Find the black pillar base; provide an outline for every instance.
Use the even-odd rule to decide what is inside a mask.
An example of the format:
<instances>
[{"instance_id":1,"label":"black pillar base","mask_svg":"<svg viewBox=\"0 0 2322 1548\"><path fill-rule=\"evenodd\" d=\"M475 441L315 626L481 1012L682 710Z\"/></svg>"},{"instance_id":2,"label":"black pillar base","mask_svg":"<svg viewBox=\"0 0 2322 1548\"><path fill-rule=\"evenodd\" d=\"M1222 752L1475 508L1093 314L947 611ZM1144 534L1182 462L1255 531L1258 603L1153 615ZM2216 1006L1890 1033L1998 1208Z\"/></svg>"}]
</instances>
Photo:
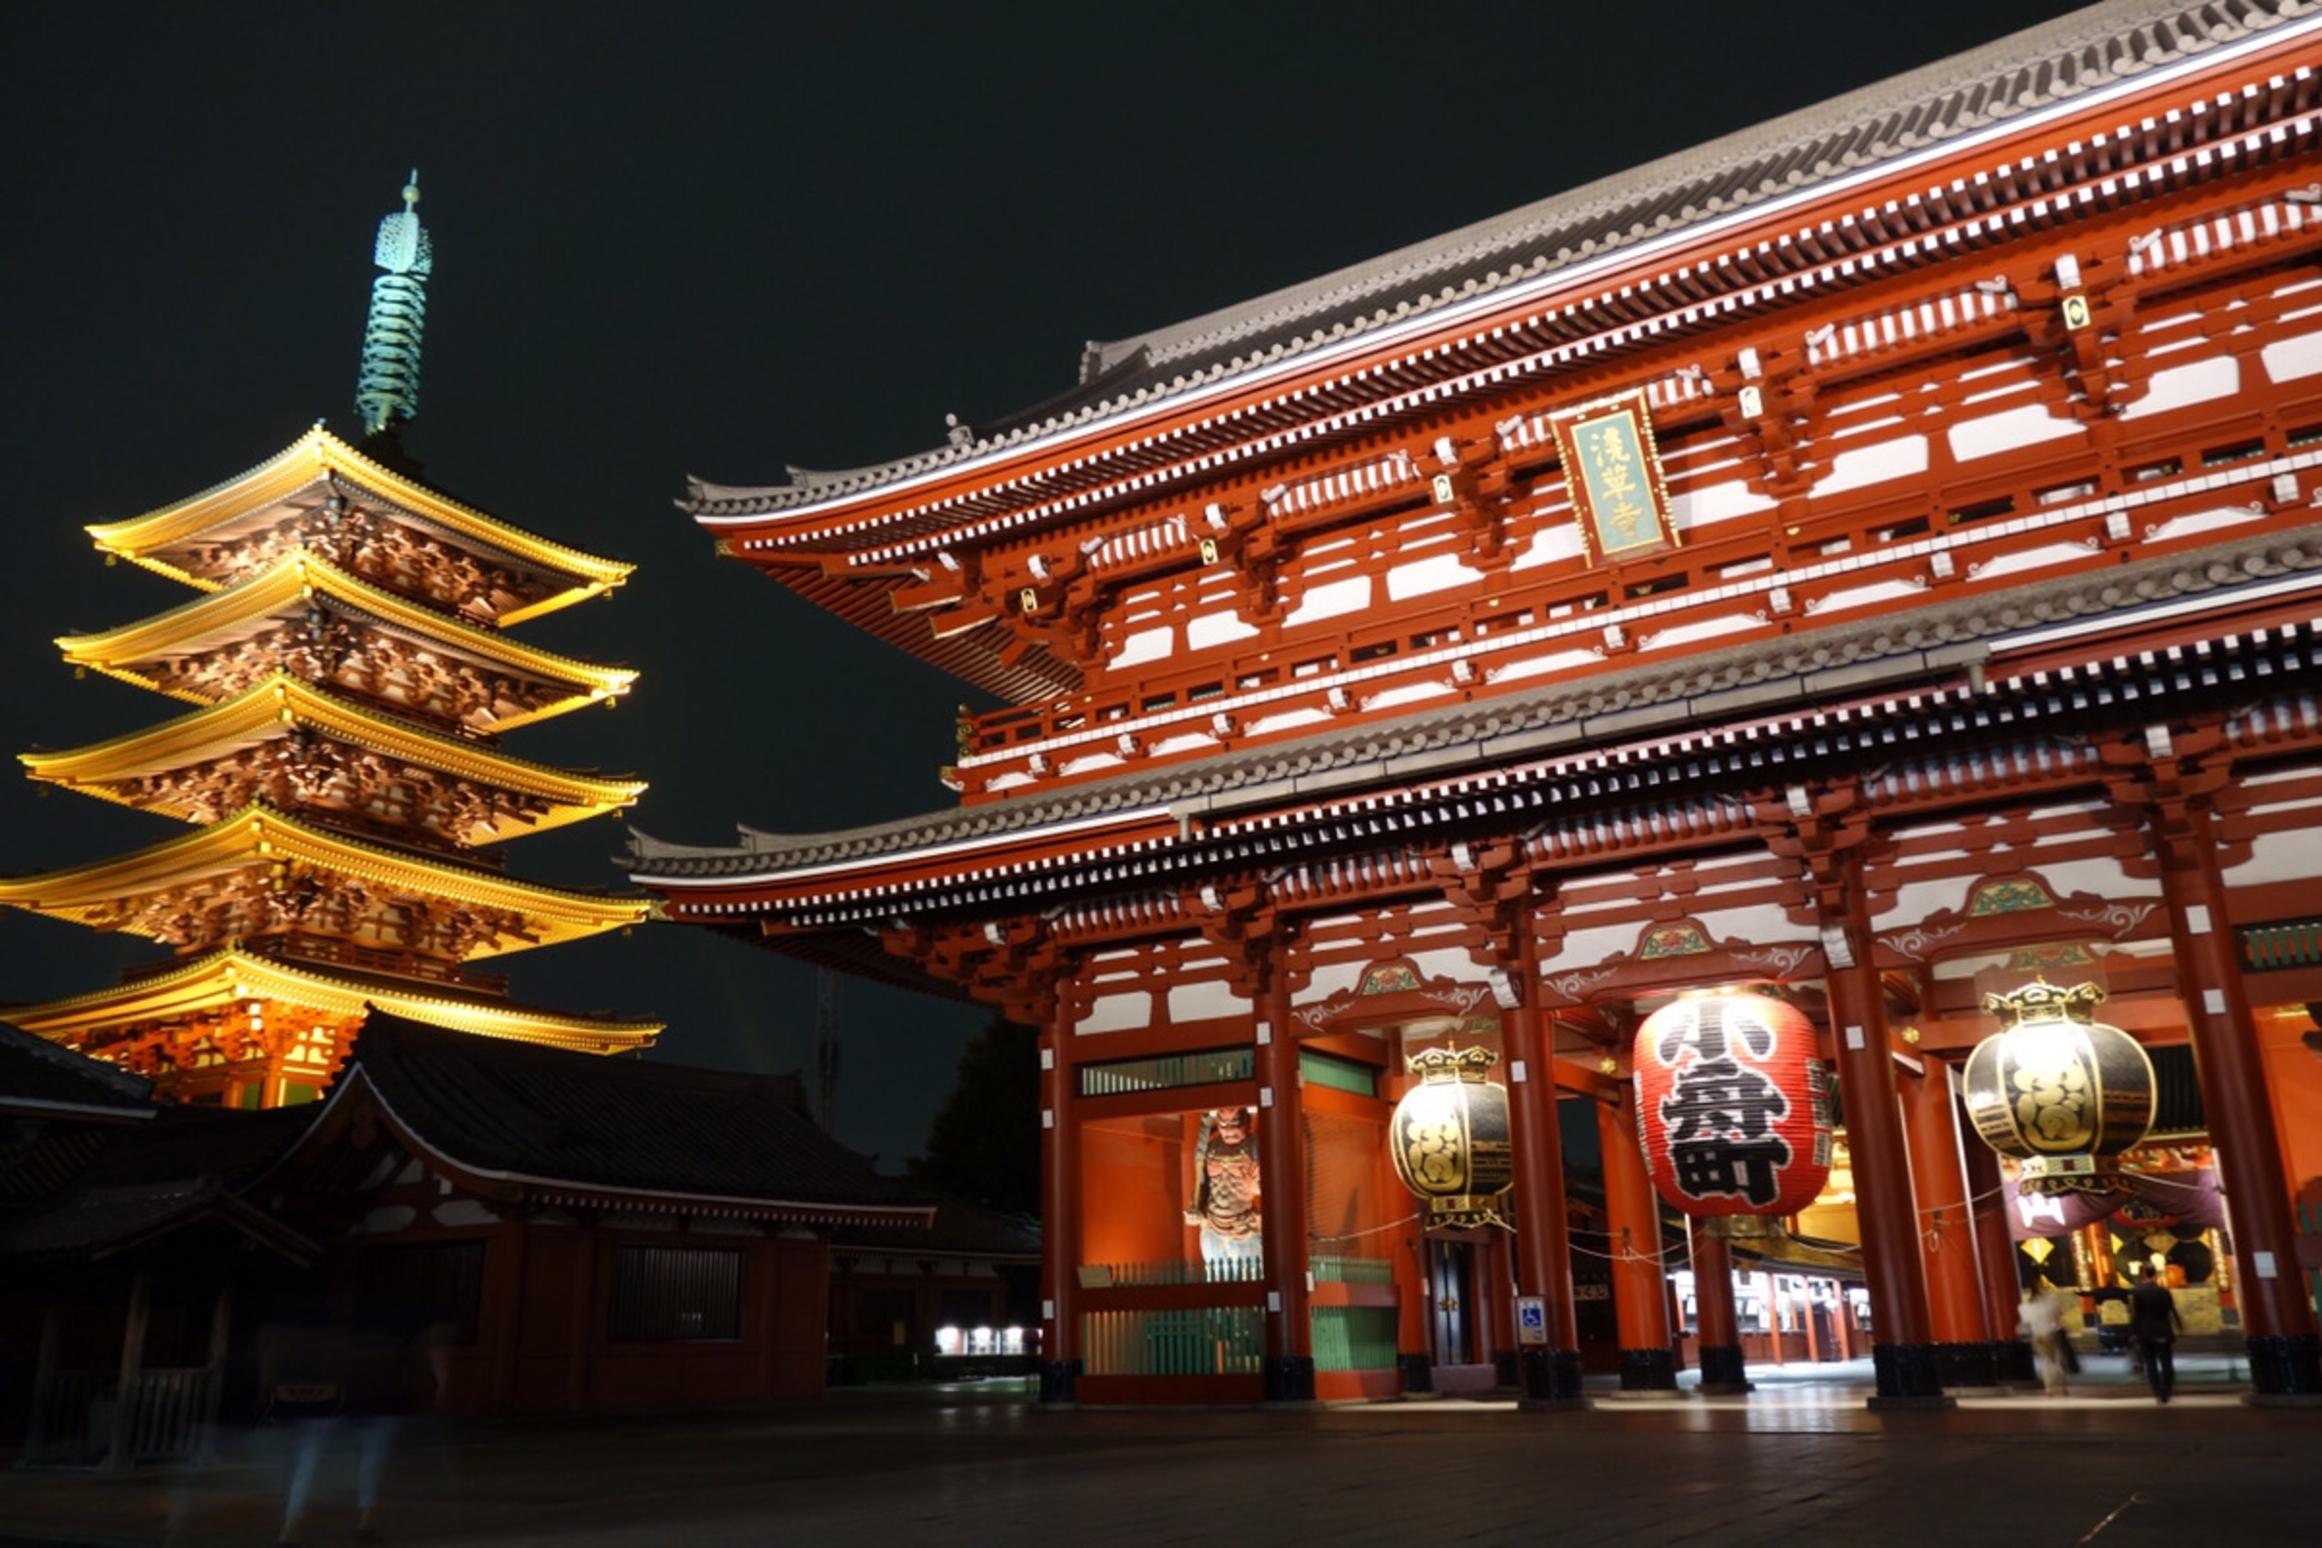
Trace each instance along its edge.
<instances>
[{"instance_id":1,"label":"black pillar base","mask_svg":"<svg viewBox=\"0 0 2322 1548\"><path fill-rule=\"evenodd\" d=\"M1943 1388L1997 1386L2000 1379L1992 1345L1984 1342L1968 1343L1939 1343L1934 1346L1939 1379Z\"/></svg>"},{"instance_id":2,"label":"black pillar base","mask_svg":"<svg viewBox=\"0 0 2322 1548\"><path fill-rule=\"evenodd\" d=\"M1495 1387L1502 1389L1516 1389L1521 1385L1522 1377L1519 1366L1519 1352L1515 1350L1495 1350L1492 1357L1495 1373Z\"/></svg>"},{"instance_id":3,"label":"black pillar base","mask_svg":"<svg viewBox=\"0 0 2322 1548\"><path fill-rule=\"evenodd\" d=\"M2249 1337L2246 1342L2254 1392L2258 1398L2322 1395L2322 1342L2311 1336L2277 1336Z\"/></svg>"},{"instance_id":4,"label":"black pillar base","mask_svg":"<svg viewBox=\"0 0 2322 1548\"><path fill-rule=\"evenodd\" d=\"M1069 1404L1075 1402L1075 1383L1082 1366L1080 1361L1051 1361L1042 1363L1039 1368L1039 1401L1043 1404Z\"/></svg>"},{"instance_id":5,"label":"black pillar base","mask_svg":"<svg viewBox=\"0 0 2322 1548\"><path fill-rule=\"evenodd\" d=\"M1989 1347L1993 1350L1994 1368L2001 1381L2010 1384L2033 1384L2041 1381L2033 1351L2028 1341L2020 1340L1996 1341Z\"/></svg>"},{"instance_id":6,"label":"black pillar base","mask_svg":"<svg viewBox=\"0 0 2322 1548\"><path fill-rule=\"evenodd\" d=\"M1622 1349L1617 1353L1621 1389L1625 1391L1669 1391L1677 1388L1675 1359L1672 1351L1666 1348Z\"/></svg>"},{"instance_id":7,"label":"black pillar base","mask_svg":"<svg viewBox=\"0 0 2322 1548\"><path fill-rule=\"evenodd\" d=\"M1269 1356L1264 1363L1264 1400L1273 1403L1296 1402L1313 1402L1316 1397L1315 1366L1311 1357L1287 1356Z\"/></svg>"},{"instance_id":8,"label":"black pillar base","mask_svg":"<svg viewBox=\"0 0 2322 1548\"><path fill-rule=\"evenodd\" d=\"M1948 1408L1956 1405L1943 1391L1936 1344L1874 1344L1872 1352L1876 1390L1868 1405L1874 1409Z\"/></svg>"},{"instance_id":9,"label":"black pillar base","mask_svg":"<svg viewBox=\"0 0 2322 1548\"><path fill-rule=\"evenodd\" d=\"M1753 1390L1746 1376L1746 1366L1742 1349L1739 1345L1725 1346L1702 1345L1698 1351L1701 1376L1700 1391L1712 1395L1739 1395Z\"/></svg>"},{"instance_id":10,"label":"black pillar base","mask_svg":"<svg viewBox=\"0 0 2322 1548\"><path fill-rule=\"evenodd\" d=\"M1435 1390L1432 1378L1433 1362L1430 1354L1403 1352L1397 1355L1402 1381L1402 1389L1406 1394L1419 1393L1431 1393Z\"/></svg>"},{"instance_id":11,"label":"black pillar base","mask_svg":"<svg viewBox=\"0 0 2322 1548\"><path fill-rule=\"evenodd\" d=\"M1577 1350L1554 1350L1528 1348L1521 1351L1519 1363L1521 1369L1520 1406L1529 1410L1558 1410L1583 1409L1591 1406L1583 1391L1580 1358Z\"/></svg>"}]
</instances>

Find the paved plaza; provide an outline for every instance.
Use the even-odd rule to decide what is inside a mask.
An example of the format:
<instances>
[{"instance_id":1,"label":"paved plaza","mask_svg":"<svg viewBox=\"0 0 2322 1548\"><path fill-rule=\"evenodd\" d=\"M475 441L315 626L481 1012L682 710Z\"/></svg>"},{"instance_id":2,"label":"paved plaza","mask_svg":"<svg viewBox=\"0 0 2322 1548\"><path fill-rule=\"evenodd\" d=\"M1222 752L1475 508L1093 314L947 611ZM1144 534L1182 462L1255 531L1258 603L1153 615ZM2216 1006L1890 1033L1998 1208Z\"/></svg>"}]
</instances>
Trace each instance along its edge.
<instances>
[{"instance_id":1,"label":"paved plaza","mask_svg":"<svg viewBox=\"0 0 2322 1548\"><path fill-rule=\"evenodd\" d=\"M2322 1488L2322 1409L2253 1409L2221 1362L2186 1370L2176 1402L2162 1409L2118 1370L2093 1370L2067 1399L2024 1394L1965 1399L1945 1413L1871 1414L1862 1370L1754 1371L1760 1389L1748 1399L1627 1399L1599 1387L1592 1412L1530 1415L1503 1401L1433 1400L1280 1411L1042 1411L1011 1386L835 1392L825 1400L727 1415L414 1425L400 1438L382 1524L394 1544L667 1548L701 1544L904 1545L1446 1543L1972 1544L2279 1544L2311 1540ZM274 1541L286 1459L277 1434L231 1434L213 1464L132 1474L0 1473L0 1545L260 1545ZM345 1458L311 1519L313 1544L353 1540Z\"/></svg>"}]
</instances>

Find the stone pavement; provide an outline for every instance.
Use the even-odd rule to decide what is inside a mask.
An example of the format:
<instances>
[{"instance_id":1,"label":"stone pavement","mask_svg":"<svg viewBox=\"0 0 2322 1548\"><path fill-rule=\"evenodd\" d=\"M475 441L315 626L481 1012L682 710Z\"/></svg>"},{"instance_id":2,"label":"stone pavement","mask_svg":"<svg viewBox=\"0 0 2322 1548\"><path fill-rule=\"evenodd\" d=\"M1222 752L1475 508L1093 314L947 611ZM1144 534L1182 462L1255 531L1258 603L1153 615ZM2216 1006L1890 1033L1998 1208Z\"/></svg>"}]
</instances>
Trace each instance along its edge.
<instances>
[{"instance_id":1,"label":"stone pavement","mask_svg":"<svg viewBox=\"0 0 2322 1548\"><path fill-rule=\"evenodd\" d=\"M2067 1399L2021 1394L1966 1398L1949 1412L1870 1414L1861 1368L1753 1369L1760 1390L1745 1399L1600 1397L1592 1412L1529 1415L1505 1401L1421 1401L1279 1411L1042 1411L1014 1386L837 1392L819 1401L719 1415L474 1422L406 1427L391 1473L384 1523L392 1543L512 1548L681 1548L778 1542L820 1545L1220 1544L1395 1543L1622 1543L1955 1545L1977 1539L2118 1547L2311 1542L2322 1492L2322 1409L2253 1409L2223 1368L2186 1370L2175 1403L2158 1407L2118 1369L2096 1370ZM0 1472L0 1545L252 1545L274 1541L285 1463L278 1434L232 1435L213 1464L129 1474ZM352 1541L346 1457L313 1515L311 1543Z\"/></svg>"}]
</instances>

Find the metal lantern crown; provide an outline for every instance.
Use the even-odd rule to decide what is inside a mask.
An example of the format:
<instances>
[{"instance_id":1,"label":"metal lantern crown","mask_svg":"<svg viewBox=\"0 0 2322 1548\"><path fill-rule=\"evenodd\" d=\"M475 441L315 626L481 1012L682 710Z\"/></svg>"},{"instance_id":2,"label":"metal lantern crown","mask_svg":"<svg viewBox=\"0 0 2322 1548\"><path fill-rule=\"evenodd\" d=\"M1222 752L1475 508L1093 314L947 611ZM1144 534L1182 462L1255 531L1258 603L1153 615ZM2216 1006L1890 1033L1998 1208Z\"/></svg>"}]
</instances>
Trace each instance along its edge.
<instances>
[{"instance_id":1,"label":"metal lantern crown","mask_svg":"<svg viewBox=\"0 0 2322 1548\"><path fill-rule=\"evenodd\" d=\"M1820 1062L1815 1030L1804 1014L1784 1000L1742 989L1683 997L1654 1012L1638 1029L1633 1052L1640 1143L1656 1190L1668 1204L1694 1217L1789 1216L1811 1204L1828 1178L1832 1131L1827 1074Z\"/></svg>"},{"instance_id":2,"label":"metal lantern crown","mask_svg":"<svg viewBox=\"0 0 2322 1548\"><path fill-rule=\"evenodd\" d=\"M1460 1050L1438 1047L1424 1050L1406 1060L1407 1070L1422 1079L1397 1103L1389 1128L1395 1170L1407 1188L1427 1202L1429 1227L1461 1228L1501 1222L1496 1200L1513 1185L1513 1159L1506 1091L1486 1078L1499 1055L1480 1046Z\"/></svg>"},{"instance_id":3,"label":"metal lantern crown","mask_svg":"<svg viewBox=\"0 0 2322 1548\"><path fill-rule=\"evenodd\" d=\"M2092 982L2067 989L2038 981L2006 995L1986 994L1983 1007L2000 1018L2004 1030L1978 1044L1966 1064L1963 1097L1978 1134L1992 1149L2022 1161L2022 1192L2049 1194L2109 1191L2113 1185L2111 1160L2143 1139L2151 1124L2155 1077L2145 1049L2125 1031L2094 1020L2095 1009L2107 996Z\"/></svg>"}]
</instances>

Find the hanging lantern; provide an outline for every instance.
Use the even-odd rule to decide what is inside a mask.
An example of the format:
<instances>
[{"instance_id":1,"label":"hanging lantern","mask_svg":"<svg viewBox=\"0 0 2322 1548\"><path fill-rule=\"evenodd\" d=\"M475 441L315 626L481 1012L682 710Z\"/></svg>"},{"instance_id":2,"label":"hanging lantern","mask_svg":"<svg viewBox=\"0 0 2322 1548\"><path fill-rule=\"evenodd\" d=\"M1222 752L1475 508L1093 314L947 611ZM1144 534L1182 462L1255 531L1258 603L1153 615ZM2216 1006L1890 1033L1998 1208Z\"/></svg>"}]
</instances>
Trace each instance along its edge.
<instances>
[{"instance_id":1,"label":"hanging lantern","mask_svg":"<svg viewBox=\"0 0 2322 1548\"><path fill-rule=\"evenodd\" d=\"M1504 1089L1485 1078L1499 1055L1480 1046L1461 1050L1437 1047L1423 1050L1407 1059L1407 1070L1422 1080L1399 1100L1389 1127L1395 1169L1406 1187L1427 1202L1429 1227L1463 1228L1503 1222L1496 1203L1514 1182L1508 1101Z\"/></svg>"},{"instance_id":2,"label":"hanging lantern","mask_svg":"<svg viewBox=\"0 0 2322 1548\"><path fill-rule=\"evenodd\" d=\"M1742 989L1681 997L1652 1014L1637 1031L1633 1055L1641 1148L1657 1191L1668 1204L1695 1217L1789 1216L1812 1204L1828 1178L1831 1155L1830 1091L1811 1022L1787 1001Z\"/></svg>"},{"instance_id":3,"label":"hanging lantern","mask_svg":"<svg viewBox=\"0 0 2322 1548\"><path fill-rule=\"evenodd\" d=\"M1999 1017L2003 1030L1978 1045L1965 1065L1963 1098L1978 1135L1994 1150L2021 1160L2023 1193L2109 1192L2119 1185L2111 1161L2144 1138L2151 1123L2155 1076L2145 1049L2127 1033L2092 1019L2106 992L2091 982L2068 989L2037 982L2005 995L1986 994L1983 1007Z\"/></svg>"}]
</instances>

